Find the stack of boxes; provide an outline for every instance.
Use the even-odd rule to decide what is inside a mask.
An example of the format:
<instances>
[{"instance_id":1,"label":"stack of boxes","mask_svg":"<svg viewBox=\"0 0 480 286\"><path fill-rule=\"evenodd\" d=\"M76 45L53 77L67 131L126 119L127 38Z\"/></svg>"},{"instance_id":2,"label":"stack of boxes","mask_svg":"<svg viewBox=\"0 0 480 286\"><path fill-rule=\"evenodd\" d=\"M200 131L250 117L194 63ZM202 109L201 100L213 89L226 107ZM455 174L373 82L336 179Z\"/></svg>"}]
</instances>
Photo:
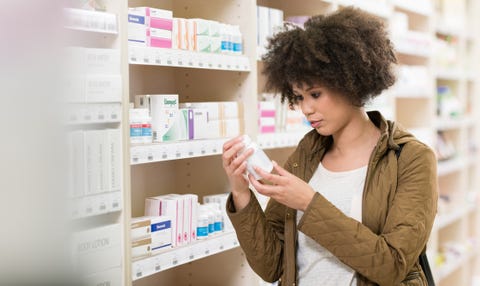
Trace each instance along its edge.
<instances>
[{"instance_id":1,"label":"stack of boxes","mask_svg":"<svg viewBox=\"0 0 480 286\"><path fill-rule=\"evenodd\" d=\"M166 216L145 216L143 217L132 218L131 223L132 259L135 259L145 257L159 252L164 249L169 249L172 244L172 221L170 217Z\"/></svg>"},{"instance_id":2,"label":"stack of boxes","mask_svg":"<svg viewBox=\"0 0 480 286\"><path fill-rule=\"evenodd\" d=\"M191 242L196 240L196 232L198 196L194 194L187 194L183 195L173 194L159 196L146 198L145 203L145 216L167 216L171 218L171 243L172 247L175 247L191 243Z\"/></svg>"},{"instance_id":3,"label":"stack of boxes","mask_svg":"<svg viewBox=\"0 0 480 286\"><path fill-rule=\"evenodd\" d=\"M128 40L130 44L150 47L167 48L172 48L172 39L173 17L172 11L147 7L137 7L133 8L129 8L128 21Z\"/></svg>"},{"instance_id":4,"label":"stack of boxes","mask_svg":"<svg viewBox=\"0 0 480 286\"><path fill-rule=\"evenodd\" d=\"M178 95L174 94L170 95L137 95L135 98L135 107L139 109L148 109L151 120L151 128L153 136L153 142L167 142L187 140L206 139L210 139L228 137L233 137L243 132L243 108L241 103L233 101L227 102L210 102L178 103Z\"/></svg>"},{"instance_id":5,"label":"stack of boxes","mask_svg":"<svg viewBox=\"0 0 480 286\"><path fill-rule=\"evenodd\" d=\"M292 110L287 102L282 103L279 95L265 93L261 95L262 101L259 101L258 107L259 111L259 132L263 134L267 133L282 132L305 132L311 129L309 122L306 119L301 110L297 108Z\"/></svg>"},{"instance_id":6,"label":"stack of boxes","mask_svg":"<svg viewBox=\"0 0 480 286\"><path fill-rule=\"evenodd\" d=\"M149 47L168 48L200 52L239 55L243 54L242 37L239 26L220 23L216 21L197 18L187 19L173 17L173 12L168 10L146 7L129 8L128 21L128 40L131 45Z\"/></svg>"}]
</instances>

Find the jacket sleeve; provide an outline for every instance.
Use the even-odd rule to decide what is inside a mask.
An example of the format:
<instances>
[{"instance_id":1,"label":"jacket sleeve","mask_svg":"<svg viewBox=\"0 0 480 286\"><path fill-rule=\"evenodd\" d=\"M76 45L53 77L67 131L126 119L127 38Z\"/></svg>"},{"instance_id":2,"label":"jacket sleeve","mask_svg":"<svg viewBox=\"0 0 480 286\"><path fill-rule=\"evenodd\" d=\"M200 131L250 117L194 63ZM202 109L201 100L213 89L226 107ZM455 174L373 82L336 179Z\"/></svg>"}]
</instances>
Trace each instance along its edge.
<instances>
[{"instance_id":1,"label":"jacket sleeve","mask_svg":"<svg viewBox=\"0 0 480 286\"><path fill-rule=\"evenodd\" d=\"M397 285L404 279L417 260L428 239L436 213L437 193L437 181L436 158L433 152L423 144L416 142L410 142L404 147L398 163L398 174L397 187L387 215L384 227L380 234L376 234L363 224L345 215L322 196L317 193L305 212L299 224L299 230L326 248L344 263L369 280L380 285Z\"/></svg>"},{"instance_id":2,"label":"jacket sleeve","mask_svg":"<svg viewBox=\"0 0 480 286\"><path fill-rule=\"evenodd\" d=\"M283 227L280 216L274 215L267 218L266 213L271 213L281 212L281 205L270 199L265 214L262 210L255 195L251 191L251 198L249 203L241 211L236 211L233 202L232 196L230 195L227 202L227 213L235 230L243 251L244 251L248 262L252 269L264 280L268 282L275 282L280 278L283 272Z\"/></svg>"},{"instance_id":3,"label":"jacket sleeve","mask_svg":"<svg viewBox=\"0 0 480 286\"><path fill-rule=\"evenodd\" d=\"M246 207L239 211L235 210L231 194L227 201L226 210L238 237L242 249L245 253L248 262L252 269L264 280L268 282L274 282L279 280L283 274L284 260L284 235L286 206L270 199L264 213L261 208L255 195L251 191L251 198ZM284 166L286 170L291 170L292 157L298 156L298 148L290 157Z\"/></svg>"}]
</instances>

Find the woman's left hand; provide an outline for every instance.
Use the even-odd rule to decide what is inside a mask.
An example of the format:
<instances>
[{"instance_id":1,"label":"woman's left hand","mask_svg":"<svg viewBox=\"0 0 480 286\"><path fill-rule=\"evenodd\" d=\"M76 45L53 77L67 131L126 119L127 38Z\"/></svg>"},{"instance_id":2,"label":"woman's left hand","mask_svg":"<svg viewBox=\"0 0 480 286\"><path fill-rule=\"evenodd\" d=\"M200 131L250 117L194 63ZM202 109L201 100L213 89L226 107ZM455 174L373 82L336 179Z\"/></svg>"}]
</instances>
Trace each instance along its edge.
<instances>
[{"instance_id":1,"label":"woman's left hand","mask_svg":"<svg viewBox=\"0 0 480 286\"><path fill-rule=\"evenodd\" d=\"M277 174L268 173L259 168L255 167L255 172L259 174L264 180L269 182L270 184L255 180L253 176L249 174L249 180L253 187L261 194L269 197L291 208L303 211L305 211L314 196L315 192L308 184L299 178L285 170L273 161L274 169L277 173Z\"/></svg>"}]
</instances>

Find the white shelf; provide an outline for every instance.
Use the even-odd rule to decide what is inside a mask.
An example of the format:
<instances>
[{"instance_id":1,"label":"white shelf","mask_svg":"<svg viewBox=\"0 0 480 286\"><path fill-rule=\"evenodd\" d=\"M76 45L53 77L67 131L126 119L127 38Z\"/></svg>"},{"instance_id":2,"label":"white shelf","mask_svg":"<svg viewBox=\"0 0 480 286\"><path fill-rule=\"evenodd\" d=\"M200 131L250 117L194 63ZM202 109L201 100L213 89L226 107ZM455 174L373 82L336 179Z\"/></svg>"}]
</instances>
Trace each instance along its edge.
<instances>
[{"instance_id":1,"label":"white shelf","mask_svg":"<svg viewBox=\"0 0 480 286\"><path fill-rule=\"evenodd\" d=\"M115 14L103 12L85 10L81 9L66 8L64 9L66 21L65 28L69 29L82 31L89 32L93 32L107 34L118 34L118 29L117 18Z\"/></svg>"},{"instance_id":2,"label":"white shelf","mask_svg":"<svg viewBox=\"0 0 480 286\"><path fill-rule=\"evenodd\" d=\"M303 137L309 130L305 130L304 132L295 132L273 133L259 134L257 137L257 142L260 148L265 149L283 148L288 147L293 147L297 146L299 142Z\"/></svg>"},{"instance_id":3,"label":"white shelf","mask_svg":"<svg viewBox=\"0 0 480 286\"><path fill-rule=\"evenodd\" d=\"M239 243L234 232L226 232L228 233L219 234L209 239L200 241L184 246L175 248L165 252L150 257L135 261L132 264L132 280L134 281L159 272L206 257L213 255L238 247Z\"/></svg>"},{"instance_id":4,"label":"white shelf","mask_svg":"<svg viewBox=\"0 0 480 286\"><path fill-rule=\"evenodd\" d=\"M71 199L71 208L69 208L71 211L70 216L72 219L76 219L83 218L100 215L115 212L122 210L122 191L116 191L114 192L104 193L77 198Z\"/></svg>"},{"instance_id":5,"label":"white shelf","mask_svg":"<svg viewBox=\"0 0 480 286\"><path fill-rule=\"evenodd\" d=\"M171 142L160 143L140 145L132 145L130 151L130 164L132 165L155 162L175 160L196 157L208 156L221 154L222 152L223 144L229 139L225 138L221 138L219 139L193 140L189 141Z\"/></svg>"},{"instance_id":6,"label":"white shelf","mask_svg":"<svg viewBox=\"0 0 480 286\"><path fill-rule=\"evenodd\" d=\"M433 12L433 8L431 2L427 0L418 1L412 0L391 0L392 4L397 7L403 10L413 13L425 16L431 16Z\"/></svg>"},{"instance_id":7,"label":"white shelf","mask_svg":"<svg viewBox=\"0 0 480 286\"><path fill-rule=\"evenodd\" d=\"M449 213L445 214L437 215L437 216L434 223L434 228L441 229L459 220L475 209L473 205L468 205L465 207L461 207L455 208L455 210Z\"/></svg>"},{"instance_id":8,"label":"white shelf","mask_svg":"<svg viewBox=\"0 0 480 286\"><path fill-rule=\"evenodd\" d=\"M167 49L161 48L136 46L130 45L129 48L129 64L149 65L191 68L201 69L222 70L233 71L250 72L250 65L248 57L239 55L229 55L187 51L183 50Z\"/></svg>"},{"instance_id":9,"label":"white shelf","mask_svg":"<svg viewBox=\"0 0 480 286\"><path fill-rule=\"evenodd\" d=\"M456 157L457 158L455 158L440 162L438 162L438 176L443 176L459 171L465 167L466 163L464 159Z\"/></svg>"},{"instance_id":10,"label":"white shelf","mask_svg":"<svg viewBox=\"0 0 480 286\"><path fill-rule=\"evenodd\" d=\"M104 104L69 104L66 109L65 120L67 125L99 124L108 123L117 123L121 122L121 116L122 112L121 107L121 103L106 103Z\"/></svg>"}]
</instances>

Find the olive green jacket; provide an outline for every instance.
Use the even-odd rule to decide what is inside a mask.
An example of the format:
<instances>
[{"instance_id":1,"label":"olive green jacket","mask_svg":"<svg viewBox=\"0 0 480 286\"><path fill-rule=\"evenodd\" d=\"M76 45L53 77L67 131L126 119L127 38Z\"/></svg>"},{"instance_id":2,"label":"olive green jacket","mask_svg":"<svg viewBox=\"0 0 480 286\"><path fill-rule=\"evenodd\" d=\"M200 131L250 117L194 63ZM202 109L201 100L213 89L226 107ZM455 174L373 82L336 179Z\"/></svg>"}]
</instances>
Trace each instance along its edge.
<instances>
[{"instance_id":1,"label":"olive green jacket","mask_svg":"<svg viewBox=\"0 0 480 286\"><path fill-rule=\"evenodd\" d=\"M297 226L296 221L296 211L271 199L264 213L254 195L244 209L236 212L231 197L227 203L227 211L236 231L241 246L251 267L263 280L272 282L279 280L281 285L296 285L296 247L297 231L301 231L327 249L341 261L356 271L359 285L427 285L425 277L419 265L418 258L426 244L435 218L437 203L437 181L436 156L429 147L415 139L412 135L394 123L386 120L377 112L368 112L370 119L381 131L381 136L369 160L362 202L362 224L344 214L321 195L316 193ZM285 165L285 169L307 182L311 178L332 141L331 137L325 137L312 130L300 142L294 153L290 156ZM405 144L397 161L395 151L399 148L399 144Z\"/></svg>"}]
</instances>

